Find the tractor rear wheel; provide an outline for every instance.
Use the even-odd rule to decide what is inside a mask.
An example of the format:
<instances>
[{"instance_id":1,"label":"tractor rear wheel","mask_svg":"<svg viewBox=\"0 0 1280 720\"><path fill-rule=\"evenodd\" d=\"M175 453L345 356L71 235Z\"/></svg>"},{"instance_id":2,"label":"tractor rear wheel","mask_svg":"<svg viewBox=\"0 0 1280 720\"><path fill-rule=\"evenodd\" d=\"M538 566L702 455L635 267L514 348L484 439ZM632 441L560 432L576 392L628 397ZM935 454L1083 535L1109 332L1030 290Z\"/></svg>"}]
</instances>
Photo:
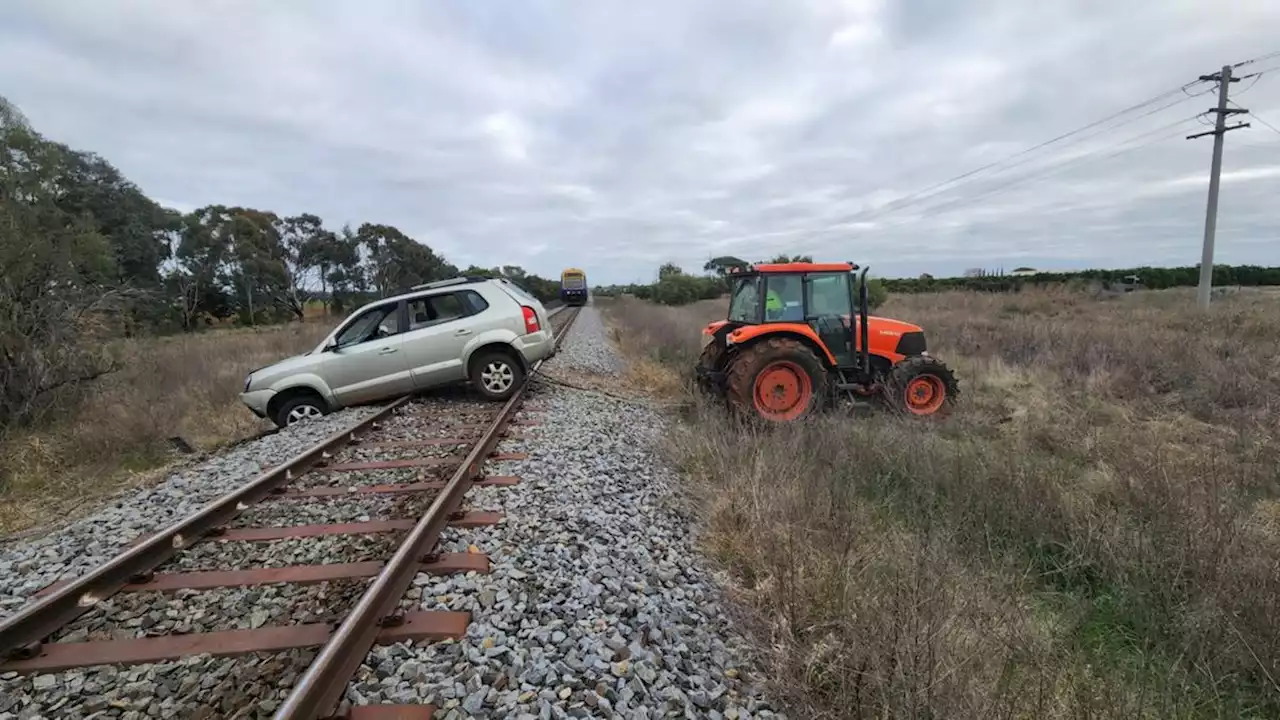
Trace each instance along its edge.
<instances>
[{"instance_id":1,"label":"tractor rear wheel","mask_svg":"<svg viewBox=\"0 0 1280 720\"><path fill-rule=\"evenodd\" d=\"M893 410L916 416L940 416L949 413L959 393L958 383L952 371L941 361L931 356L915 356L896 364L885 378L883 385L883 400Z\"/></svg>"},{"instance_id":2,"label":"tractor rear wheel","mask_svg":"<svg viewBox=\"0 0 1280 720\"><path fill-rule=\"evenodd\" d=\"M777 337L762 340L736 354L728 369L728 395L731 406L739 413L771 422L786 422L800 419L814 412L821 407L827 384L827 370L814 352L803 343L787 338Z\"/></svg>"}]
</instances>

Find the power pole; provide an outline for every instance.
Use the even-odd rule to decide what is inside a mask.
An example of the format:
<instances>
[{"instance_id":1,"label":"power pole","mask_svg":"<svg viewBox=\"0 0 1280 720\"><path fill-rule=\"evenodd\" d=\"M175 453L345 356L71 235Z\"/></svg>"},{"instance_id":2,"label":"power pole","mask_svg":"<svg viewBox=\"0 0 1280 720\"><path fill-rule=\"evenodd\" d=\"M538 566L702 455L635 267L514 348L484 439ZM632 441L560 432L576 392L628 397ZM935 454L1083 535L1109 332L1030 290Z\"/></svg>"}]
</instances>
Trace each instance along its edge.
<instances>
[{"instance_id":1,"label":"power pole","mask_svg":"<svg viewBox=\"0 0 1280 720\"><path fill-rule=\"evenodd\" d=\"M1240 81L1231 77L1233 67L1227 64L1218 74L1200 76L1201 80L1219 82L1218 106L1207 111L1217 115L1214 130L1187 136L1188 140L1213 134L1214 141L1201 262L1197 298L1199 308L1207 310L1210 304L1212 281L1214 245L1224 138L1225 132L1251 126L1247 123L1239 123L1230 127L1226 126L1226 117L1230 114L1246 113L1244 108L1232 109L1227 107L1230 82Z\"/></svg>"}]
</instances>

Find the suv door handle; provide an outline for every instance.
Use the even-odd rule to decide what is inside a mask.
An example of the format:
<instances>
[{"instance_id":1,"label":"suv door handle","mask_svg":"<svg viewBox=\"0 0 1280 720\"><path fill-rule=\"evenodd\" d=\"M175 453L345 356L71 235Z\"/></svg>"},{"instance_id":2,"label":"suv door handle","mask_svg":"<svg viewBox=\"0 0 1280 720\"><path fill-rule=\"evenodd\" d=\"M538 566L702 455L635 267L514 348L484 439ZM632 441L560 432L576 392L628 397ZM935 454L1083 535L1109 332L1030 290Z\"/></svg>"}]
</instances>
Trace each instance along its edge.
<instances>
[{"instance_id":1,"label":"suv door handle","mask_svg":"<svg viewBox=\"0 0 1280 720\"><path fill-rule=\"evenodd\" d=\"M462 328L455 331L454 335L459 336L463 336L471 334L472 331L470 329Z\"/></svg>"},{"instance_id":2,"label":"suv door handle","mask_svg":"<svg viewBox=\"0 0 1280 720\"><path fill-rule=\"evenodd\" d=\"M380 355L386 355L394 353L398 351L398 348L392 347L383 347L379 352Z\"/></svg>"}]
</instances>

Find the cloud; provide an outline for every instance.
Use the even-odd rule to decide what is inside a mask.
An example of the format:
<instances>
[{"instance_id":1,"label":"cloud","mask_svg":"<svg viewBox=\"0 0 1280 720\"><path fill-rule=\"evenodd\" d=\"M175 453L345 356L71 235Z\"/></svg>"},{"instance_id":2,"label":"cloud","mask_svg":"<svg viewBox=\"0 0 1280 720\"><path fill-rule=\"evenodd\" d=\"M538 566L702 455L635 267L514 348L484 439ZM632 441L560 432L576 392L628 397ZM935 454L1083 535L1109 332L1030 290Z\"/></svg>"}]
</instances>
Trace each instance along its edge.
<instances>
[{"instance_id":1,"label":"cloud","mask_svg":"<svg viewBox=\"0 0 1280 720\"><path fill-rule=\"evenodd\" d=\"M647 280L668 259L693 270L718 253L760 258L783 252L856 259L887 275L948 274L976 265L1069 267L1198 262L1211 138L1186 142L1211 97L1170 96L1173 106L1104 133L1058 142L1003 173L981 173L920 196L918 191L1088 123L1227 64L1274 50L1280 6L1267 0L1107 3L1088 1L807 0L560 4L275 2L229 0L211 5L132 0L103 4L50 0L0 6L0 88L47 136L106 156L150 194L181 210L222 202L320 215L333 225L369 221L395 224L462 265L516 263L550 277L566 266L585 267L594 282ZM1272 210L1280 182L1280 135L1257 123L1228 135L1218 248L1222 261L1273 263L1280 219ZM1280 127L1280 71L1233 87L1240 103ZM1280 69L1280 58L1240 70Z\"/></svg>"},{"instance_id":2,"label":"cloud","mask_svg":"<svg viewBox=\"0 0 1280 720\"><path fill-rule=\"evenodd\" d=\"M483 131L493 142L499 154L506 159L518 162L528 161L528 148L530 140L530 131L523 121L519 117L507 112L498 112L485 117L482 124Z\"/></svg>"}]
</instances>

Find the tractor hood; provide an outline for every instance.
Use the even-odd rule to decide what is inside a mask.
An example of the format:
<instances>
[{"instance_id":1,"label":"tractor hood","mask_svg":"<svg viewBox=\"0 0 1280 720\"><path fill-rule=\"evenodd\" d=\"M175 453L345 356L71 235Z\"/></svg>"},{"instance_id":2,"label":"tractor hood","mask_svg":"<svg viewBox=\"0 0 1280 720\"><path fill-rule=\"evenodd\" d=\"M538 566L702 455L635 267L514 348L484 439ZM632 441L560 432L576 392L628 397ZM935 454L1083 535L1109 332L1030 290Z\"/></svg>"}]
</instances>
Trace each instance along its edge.
<instances>
[{"instance_id":1,"label":"tractor hood","mask_svg":"<svg viewBox=\"0 0 1280 720\"><path fill-rule=\"evenodd\" d=\"M874 316L868 316L868 328L870 333L874 334L878 333L884 336L899 336L913 332L922 332L922 327L913 324L889 318Z\"/></svg>"}]
</instances>

